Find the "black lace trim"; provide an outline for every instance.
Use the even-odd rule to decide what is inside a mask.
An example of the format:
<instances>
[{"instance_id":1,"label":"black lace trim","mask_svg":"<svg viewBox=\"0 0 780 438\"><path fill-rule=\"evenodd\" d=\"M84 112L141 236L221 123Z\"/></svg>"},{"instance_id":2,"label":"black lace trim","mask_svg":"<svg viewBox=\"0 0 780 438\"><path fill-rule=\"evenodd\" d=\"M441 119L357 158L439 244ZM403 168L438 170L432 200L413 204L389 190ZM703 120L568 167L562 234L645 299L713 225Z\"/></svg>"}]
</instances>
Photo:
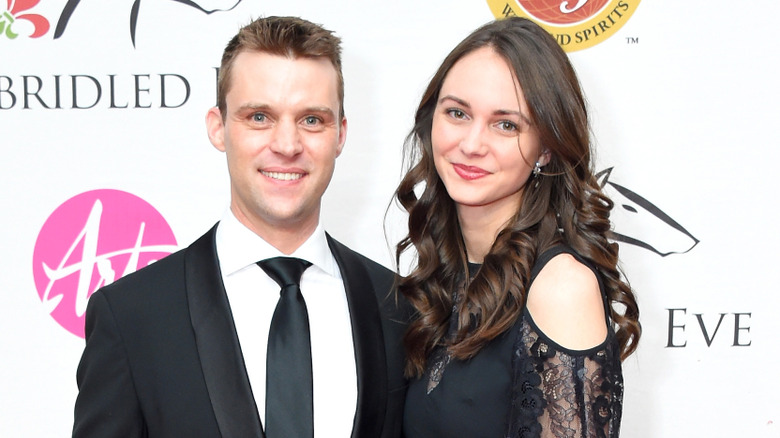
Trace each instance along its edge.
<instances>
[{"instance_id":1,"label":"black lace trim","mask_svg":"<svg viewBox=\"0 0 780 438\"><path fill-rule=\"evenodd\" d=\"M623 380L619 358L616 353L616 343L612 334L600 348L585 351L580 354L563 349L548 340L530 324L525 314L520 323L513 356L513 378L512 401L507 427L507 438L571 437L618 438L622 412Z\"/></svg>"}]
</instances>

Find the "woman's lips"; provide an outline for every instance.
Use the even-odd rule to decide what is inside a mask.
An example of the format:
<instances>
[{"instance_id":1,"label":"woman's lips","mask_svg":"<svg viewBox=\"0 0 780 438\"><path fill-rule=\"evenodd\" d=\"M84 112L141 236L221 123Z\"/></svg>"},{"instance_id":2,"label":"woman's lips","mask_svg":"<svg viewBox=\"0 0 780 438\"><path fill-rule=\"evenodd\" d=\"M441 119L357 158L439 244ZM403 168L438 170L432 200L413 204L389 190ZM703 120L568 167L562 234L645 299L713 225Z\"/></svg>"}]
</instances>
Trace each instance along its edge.
<instances>
[{"instance_id":1,"label":"woman's lips","mask_svg":"<svg viewBox=\"0 0 780 438\"><path fill-rule=\"evenodd\" d=\"M481 178L490 174L491 173L481 168L475 166L471 166L460 164L453 164L453 167L456 173L462 178L468 180L475 180Z\"/></svg>"}]
</instances>

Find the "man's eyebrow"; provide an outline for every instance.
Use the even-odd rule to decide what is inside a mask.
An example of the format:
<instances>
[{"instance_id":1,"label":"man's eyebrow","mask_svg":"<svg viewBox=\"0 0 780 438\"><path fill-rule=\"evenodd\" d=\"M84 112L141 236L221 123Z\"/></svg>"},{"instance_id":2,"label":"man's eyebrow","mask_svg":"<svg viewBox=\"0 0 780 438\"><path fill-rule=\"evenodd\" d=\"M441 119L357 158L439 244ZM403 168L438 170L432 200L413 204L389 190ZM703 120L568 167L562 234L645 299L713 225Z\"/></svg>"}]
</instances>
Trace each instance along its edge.
<instances>
[{"instance_id":1,"label":"man's eyebrow","mask_svg":"<svg viewBox=\"0 0 780 438\"><path fill-rule=\"evenodd\" d=\"M238 112L242 112L250 110L254 111L259 110L266 110L270 108L270 105L266 104L254 103L248 103L239 107Z\"/></svg>"},{"instance_id":2,"label":"man's eyebrow","mask_svg":"<svg viewBox=\"0 0 780 438\"><path fill-rule=\"evenodd\" d=\"M310 107L306 108L305 112L324 113L328 113L335 116L336 112L332 109L330 107L324 106L313 106L315 107Z\"/></svg>"},{"instance_id":3,"label":"man's eyebrow","mask_svg":"<svg viewBox=\"0 0 780 438\"><path fill-rule=\"evenodd\" d=\"M254 111L260 111L269 110L273 107L271 105L258 103L248 103L241 106L238 110L239 112ZM331 108L327 106L312 106L304 108L303 112L308 113L324 113L329 114L335 116L336 112Z\"/></svg>"}]
</instances>

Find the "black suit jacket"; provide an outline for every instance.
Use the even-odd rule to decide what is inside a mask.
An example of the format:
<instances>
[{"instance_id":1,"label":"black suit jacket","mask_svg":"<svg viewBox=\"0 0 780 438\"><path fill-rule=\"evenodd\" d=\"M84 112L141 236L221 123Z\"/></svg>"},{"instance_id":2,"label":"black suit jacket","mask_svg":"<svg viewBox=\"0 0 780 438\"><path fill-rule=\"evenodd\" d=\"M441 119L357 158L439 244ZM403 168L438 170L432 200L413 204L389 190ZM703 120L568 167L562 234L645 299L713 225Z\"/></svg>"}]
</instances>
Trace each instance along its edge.
<instances>
[{"instance_id":1,"label":"black suit jacket","mask_svg":"<svg viewBox=\"0 0 780 438\"><path fill-rule=\"evenodd\" d=\"M218 265L215 242L216 226L190 246L97 291L89 300L86 317L86 345L77 373L79 393L75 406L74 437L109 438L113 437L230 438L264 437ZM400 436L406 382L403 377L402 337L407 317L396 305L392 290L394 275L382 266L356 253L328 236L328 243L341 271L346 291L353 333L358 384L358 398L352 437L388 438ZM318 436L328 436L326 431L319 431Z\"/></svg>"}]
</instances>

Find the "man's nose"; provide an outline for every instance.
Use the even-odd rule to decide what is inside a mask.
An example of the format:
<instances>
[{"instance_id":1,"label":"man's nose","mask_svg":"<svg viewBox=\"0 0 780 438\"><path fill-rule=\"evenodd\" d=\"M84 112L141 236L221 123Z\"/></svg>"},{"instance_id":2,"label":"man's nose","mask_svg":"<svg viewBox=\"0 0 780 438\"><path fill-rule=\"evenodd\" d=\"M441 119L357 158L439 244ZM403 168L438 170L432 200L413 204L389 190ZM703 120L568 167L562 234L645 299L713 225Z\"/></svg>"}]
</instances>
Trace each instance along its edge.
<instances>
[{"instance_id":1,"label":"man's nose","mask_svg":"<svg viewBox=\"0 0 780 438\"><path fill-rule=\"evenodd\" d=\"M297 124L293 121L282 120L278 123L274 129L274 137L271 148L274 152L285 156L292 157L302 152L303 148L302 146L300 133Z\"/></svg>"}]
</instances>

